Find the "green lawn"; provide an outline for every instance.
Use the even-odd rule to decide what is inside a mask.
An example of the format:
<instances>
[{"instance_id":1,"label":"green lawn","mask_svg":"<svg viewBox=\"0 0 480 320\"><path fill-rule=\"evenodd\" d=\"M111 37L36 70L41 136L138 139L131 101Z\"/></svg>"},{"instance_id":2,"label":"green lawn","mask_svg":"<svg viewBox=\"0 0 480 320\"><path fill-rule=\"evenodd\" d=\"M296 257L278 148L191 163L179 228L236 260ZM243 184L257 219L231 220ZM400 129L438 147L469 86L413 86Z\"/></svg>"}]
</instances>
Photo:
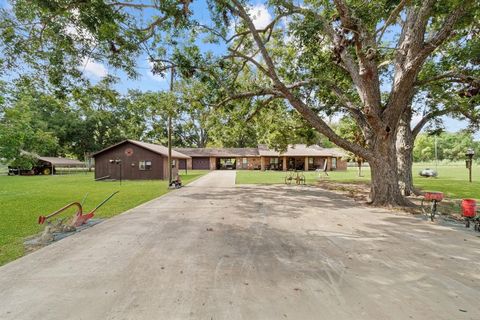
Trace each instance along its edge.
<instances>
[{"instance_id":1,"label":"green lawn","mask_svg":"<svg viewBox=\"0 0 480 320\"><path fill-rule=\"evenodd\" d=\"M418 173L422 168L435 168L434 164L415 164L413 170L414 184L423 190L440 191L444 192L447 197L456 199L467 198L471 198L480 199L480 166L473 166L473 183L468 183L468 171L463 163L457 163L450 165L438 165L438 178L424 178L419 176ZM237 171L236 184L273 184L284 183L285 173L276 171L267 171L263 172L257 171ZM363 168L364 177L358 178L356 168L350 168L346 171L329 172L328 180L343 182L369 182L370 178L370 172L368 168ZM305 175L307 184L315 184L319 179L318 173L312 172L306 172Z\"/></svg>"},{"instance_id":2,"label":"green lawn","mask_svg":"<svg viewBox=\"0 0 480 320\"><path fill-rule=\"evenodd\" d=\"M96 212L96 217L110 217L125 211L168 192L167 182L158 180L140 181L123 181L121 186L118 182L95 182L91 173L60 176L0 176L0 265L4 264L19 257L24 254L23 241L25 237L38 233L44 227L37 224L37 218L41 215L46 215L73 201L81 201L87 192L88 196L84 204L84 211L90 210L113 192L119 190L120 192ZM182 175L182 183L188 183L209 171L194 170ZM73 215L74 209L72 210L62 216Z\"/></svg>"}]
</instances>

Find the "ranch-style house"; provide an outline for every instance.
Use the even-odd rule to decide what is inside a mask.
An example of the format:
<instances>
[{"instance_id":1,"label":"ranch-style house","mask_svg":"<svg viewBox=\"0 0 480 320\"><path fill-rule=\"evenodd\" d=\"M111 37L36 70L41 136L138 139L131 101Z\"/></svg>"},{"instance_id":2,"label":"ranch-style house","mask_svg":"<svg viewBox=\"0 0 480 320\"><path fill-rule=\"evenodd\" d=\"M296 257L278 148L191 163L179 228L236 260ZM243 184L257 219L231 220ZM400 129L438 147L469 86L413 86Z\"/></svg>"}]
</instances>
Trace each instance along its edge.
<instances>
[{"instance_id":1,"label":"ranch-style house","mask_svg":"<svg viewBox=\"0 0 480 320\"><path fill-rule=\"evenodd\" d=\"M260 145L256 148L173 148L172 153L173 164L179 169L188 170L202 169L207 170L290 170L311 171L319 169L331 171L346 170L348 164L342 158L345 154L338 149L326 148L315 145L308 146L303 144L290 145L285 152L279 152ZM107 177L113 179L119 179L121 174L123 179L162 179L167 178L168 148L164 146L132 140L126 140L106 148L93 154L95 161L95 178L99 179Z\"/></svg>"}]
</instances>

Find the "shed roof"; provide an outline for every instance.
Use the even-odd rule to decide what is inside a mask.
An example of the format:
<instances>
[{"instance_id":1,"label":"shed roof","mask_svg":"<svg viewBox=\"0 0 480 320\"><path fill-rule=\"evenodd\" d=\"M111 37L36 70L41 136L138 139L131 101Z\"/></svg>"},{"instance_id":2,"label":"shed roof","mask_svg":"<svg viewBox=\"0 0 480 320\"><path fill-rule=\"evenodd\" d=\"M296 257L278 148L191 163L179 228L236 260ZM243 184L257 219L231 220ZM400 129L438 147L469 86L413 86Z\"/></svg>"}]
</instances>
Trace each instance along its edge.
<instances>
[{"instance_id":1,"label":"shed roof","mask_svg":"<svg viewBox=\"0 0 480 320\"><path fill-rule=\"evenodd\" d=\"M21 155L26 155L37 159L44 162L47 162L55 166L83 166L86 164L76 159L67 158L59 157L48 157L40 156L37 154L33 152L29 152L24 150L21 150Z\"/></svg>"},{"instance_id":2,"label":"shed roof","mask_svg":"<svg viewBox=\"0 0 480 320\"><path fill-rule=\"evenodd\" d=\"M123 144L128 142L158 154L168 157L168 148L162 145L155 144L143 142L135 140L128 139L108 147L97 152L92 155L94 157L106 151ZM172 158L186 159L190 158L189 156L179 152L172 149Z\"/></svg>"},{"instance_id":3,"label":"shed roof","mask_svg":"<svg viewBox=\"0 0 480 320\"><path fill-rule=\"evenodd\" d=\"M75 159L66 158L58 157L46 157L38 156L37 158L42 161L51 163L52 165L57 166L85 166L85 163Z\"/></svg>"}]
</instances>

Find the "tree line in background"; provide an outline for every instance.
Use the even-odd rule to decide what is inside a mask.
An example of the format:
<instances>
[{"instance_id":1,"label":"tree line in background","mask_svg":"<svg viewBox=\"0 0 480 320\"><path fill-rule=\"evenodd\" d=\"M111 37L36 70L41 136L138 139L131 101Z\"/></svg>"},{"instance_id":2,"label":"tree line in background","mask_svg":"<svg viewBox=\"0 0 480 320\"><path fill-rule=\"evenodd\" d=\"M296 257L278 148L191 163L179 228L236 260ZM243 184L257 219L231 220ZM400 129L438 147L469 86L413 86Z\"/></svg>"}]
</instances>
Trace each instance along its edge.
<instances>
[{"instance_id":1,"label":"tree line in background","mask_svg":"<svg viewBox=\"0 0 480 320\"><path fill-rule=\"evenodd\" d=\"M115 90L111 79L106 79L95 85L76 87L67 94L58 95L53 91L45 90L45 83L39 84L33 79L23 78L9 85L3 84L1 88L0 103L0 155L2 162L28 168L33 160L24 151L46 156L70 156L83 159L92 153L125 139L132 139L167 145L167 121L171 114L173 121L173 145L177 147L202 147L213 146L236 147L254 147L261 143L280 146L290 143L322 143L320 135L306 125L297 114L280 103L272 106L269 111L259 109L253 114L250 107L251 102L239 102L233 109L231 105L226 109L213 104L201 83L197 81L180 81L174 85L174 92L143 92L131 89L124 95Z\"/></svg>"},{"instance_id":2,"label":"tree line in background","mask_svg":"<svg viewBox=\"0 0 480 320\"><path fill-rule=\"evenodd\" d=\"M439 160L458 161L464 161L466 158L465 153L467 149L472 148L476 154L475 159L480 155L480 142L474 138L471 132L465 131L461 131L456 133L444 132L437 135L433 135L426 133L420 133L415 142L415 146L413 152L414 161L418 162Z\"/></svg>"},{"instance_id":3,"label":"tree line in background","mask_svg":"<svg viewBox=\"0 0 480 320\"><path fill-rule=\"evenodd\" d=\"M285 147L286 138L297 131L304 136L318 138L320 134L336 145L345 149L359 161L369 161L371 168L371 203L375 205L410 205L400 190L400 185L407 186L405 194L414 189L411 173L415 141L426 124L438 125L443 115L472 120L472 128L478 127L480 87L480 6L476 0L434 0L416 1L394 0L315 0L300 4L291 0L276 0L257 3L235 0L206 0L209 17L192 13L191 1L181 0L95 1L73 0L12 0L12 10L1 10L0 30L3 72L17 72L25 63L28 73L48 80L57 96L66 98L78 113L83 104L69 96L82 76L79 66L90 60L102 62L133 77L138 75L135 68L139 57L148 57L154 73L164 74L174 67L185 81L197 81L207 94L202 97L210 106L211 121L218 129L205 132L207 139L229 145L230 133L239 138L231 145L247 145L252 136L267 140L272 146ZM328 120L333 116L346 116L355 130L353 134L347 130L342 135ZM268 23L258 24L258 7L270 16ZM410 119L420 115L420 121L413 127ZM215 51L207 50L200 43L221 49ZM96 105L104 105L105 99L94 100ZM80 98L87 99L83 92L89 89L80 89ZM91 115L84 110L82 121ZM155 129L153 121L147 128ZM287 135L280 130L290 129ZM102 140L100 131L94 132Z\"/></svg>"},{"instance_id":4,"label":"tree line in background","mask_svg":"<svg viewBox=\"0 0 480 320\"><path fill-rule=\"evenodd\" d=\"M13 85L2 84L0 100L0 152L3 162L29 167L28 157L22 157L22 151L32 152L46 156L71 156L82 159L94 152L125 139L134 139L167 145L167 117L172 114L174 131L173 144L178 147L206 147L210 146L237 147L254 147L262 143L281 149L290 143L320 144L325 147L334 147L333 143L302 121L296 112L281 104L271 106L269 110L251 108L252 101L239 101L235 107L224 108L213 104L201 83L197 81L180 81L174 87L174 94L167 92L143 92L131 89L124 95L113 89L113 82L109 79L85 88L77 88L67 95L57 96L39 88L33 79L24 78ZM475 141L471 131L462 131L455 133L437 131L420 133L416 139L413 154L414 161L444 160L456 161L465 159L465 149L472 148L480 155L480 142ZM359 144L365 143L363 136L350 117L344 117L332 126L339 136ZM361 165L365 160L351 153L346 158Z\"/></svg>"}]
</instances>

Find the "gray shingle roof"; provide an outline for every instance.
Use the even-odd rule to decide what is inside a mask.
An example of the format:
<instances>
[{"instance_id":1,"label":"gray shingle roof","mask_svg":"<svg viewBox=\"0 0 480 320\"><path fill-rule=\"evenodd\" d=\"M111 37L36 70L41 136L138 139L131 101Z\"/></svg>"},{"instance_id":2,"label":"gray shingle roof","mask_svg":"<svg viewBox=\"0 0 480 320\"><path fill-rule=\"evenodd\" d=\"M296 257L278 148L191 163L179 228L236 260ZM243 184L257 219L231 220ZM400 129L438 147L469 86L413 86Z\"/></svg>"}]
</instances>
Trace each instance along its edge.
<instances>
[{"instance_id":1,"label":"gray shingle roof","mask_svg":"<svg viewBox=\"0 0 480 320\"><path fill-rule=\"evenodd\" d=\"M143 148L164 156L168 157L168 148L164 146L156 144L148 143L135 140L132 140L128 139L99 151L93 154L94 157L99 154L104 152L105 151L110 149L127 142L134 144ZM189 156L181 153L172 149L172 158L186 159L190 158Z\"/></svg>"},{"instance_id":2,"label":"gray shingle roof","mask_svg":"<svg viewBox=\"0 0 480 320\"><path fill-rule=\"evenodd\" d=\"M297 144L293 145L289 145L286 151L280 152L272 150L267 147L263 145L259 145L259 154L262 156L289 156L293 157L298 156L318 156L329 157L327 156L336 157L343 157L344 153L337 149L329 148L324 148L317 145L312 145L308 146L304 144Z\"/></svg>"},{"instance_id":3,"label":"gray shingle roof","mask_svg":"<svg viewBox=\"0 0 480 320\"><path fill-rule=\"evenodd\" d=\"M259 152L257 148L175 148L175 150L187 155L191 157L255 157L259 156Z\"/></svg>"},{"instance_id":4,"label":"gray shingle roof","mask_svg":"<svg viewBox=\"0 0 480 320\"><path fill-rule=\"evenodd\" d=\"M304 144L297 144L295 145L289 145L287 150L284 152L280 152L270 149L264 145L260 145L256 148L174 148L172 151L172 157L176 158L185 159L192 157L249 157L268 156L272 157L281 156L299 156L343 157L345 155L340 149L327 148L323 148L317 145L312 145L308 146ZM93 156L126 142L129 142L164 156L168 156L168 148L164 146L133 140L126 140L121 142L93 154Z\"/></svg>"}]
</instances>

